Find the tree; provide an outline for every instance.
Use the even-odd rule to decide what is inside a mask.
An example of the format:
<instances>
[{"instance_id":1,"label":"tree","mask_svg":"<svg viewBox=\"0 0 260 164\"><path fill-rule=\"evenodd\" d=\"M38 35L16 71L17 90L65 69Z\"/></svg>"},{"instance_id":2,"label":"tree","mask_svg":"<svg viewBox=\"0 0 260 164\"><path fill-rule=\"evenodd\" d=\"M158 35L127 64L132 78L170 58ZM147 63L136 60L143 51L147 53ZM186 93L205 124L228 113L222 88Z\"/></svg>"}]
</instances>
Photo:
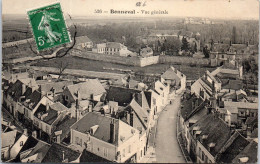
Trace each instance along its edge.
<instances>
[{"instance_id":1,"label":"tree","mask_svg":"<svg viewBox=\"0 0 260 164\"><path fill-rule=\"evenodd\" d=\"M182 38L182 43L181 50L188 51L189 51L189 43L185 37Z\"/></svg>"},{"instance_id":2,"label":"tree","mask_svg":"<svg viewBox=\"0 0 260 164\"><path fill-rule=\"evenodd\" d=\"M210 53L208 49L207 44L203 49L203 53L205 56L205 58L209 58L209 53Z\"/></svg>"},{"instance_id":3,"label":"tree","mask_svg":"<svg viewBox=\"0 0 260 164\"><path fill-rule=\"evenodd\" d=\"M174 37L169 37L168 39L167 37L167 41L166 39L164 44L165 48L165 51L172 53L172 54L178 52L181 47L181 43L179 39Z\"/></svg>"},{"instance_id":4,"label":"tree","mask_svg":"<svg viewBox=\"0 0 260 164\"><path fill-rule=\"evenodd\" d=\"M59 74L58 78L59 80L62 75L64 71L69 65L69 64L67 61L66 63L62 61L60 61L59 65L58 63Z\"/></svg>"},{"instance_id":5,"label":"tree","mask_svg":"<svg viewBox=\"0 0 260 164\"><path fill-rule=\"evenodd\" d=\"M237 27L233 26L232 33L232 40L233 44L236 44L237 42L237 35L236 28Z\"/></svg>"}]
</instances>

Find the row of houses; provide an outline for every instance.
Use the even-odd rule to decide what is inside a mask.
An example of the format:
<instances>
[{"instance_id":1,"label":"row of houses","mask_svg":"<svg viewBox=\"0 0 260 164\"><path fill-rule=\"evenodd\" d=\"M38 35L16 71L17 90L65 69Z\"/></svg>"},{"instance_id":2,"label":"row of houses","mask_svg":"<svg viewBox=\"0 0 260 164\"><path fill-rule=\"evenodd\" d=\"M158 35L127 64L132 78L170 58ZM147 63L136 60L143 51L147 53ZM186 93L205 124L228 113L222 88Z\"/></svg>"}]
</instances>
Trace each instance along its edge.
<instances>
[{"instance_id":1,"label":"row of houses","mask_svg":"<svg viewBox=\"0 0 260 164\"><path fill-rule=\"evenodd\" d=\"M142 48L139 53L136 53L129 50L128 49L125 45L117 42L110 42L95 44L86 36L78 36L80 37L76 37L76 44L75 49L82 50L90 51L96 53L100 54L113 55L126 57L133 56L148 57L153 56L153 50L149 47Z\"/></svg>"},{"instance_id":2,"label":"row of houses","mask_svg":"<svg viewBox=\"0 0 260 164\"><path fill-rule=\"evenodd\" d=\"M22 156L23 152L15 155L16 160L32 162L42 162L46 161L50 162L70 162L81 161L82 154L88 155L93 154L97 157L99 161L124 162L140 162L147 152L150 130L154 123L155 115L163 109L169 102L170 93L174 94L185 88L186 80L186 76L171 66L154 84L153 88L149 88L144 84L132 83L134 80L126 86L119 86L115 84L108 85L96 79L87 79L85 82L61 80L57 81L45 74L38 76L31 76L28 72L28 76L19 76L19 73L16 74L18 78L14 82L13 75L3 77L9 77L3 80L3 105L9 113L25 127L27 135L47 143L46 154L37 154L37 146L32 148L32 152ZM52 149L56 149L61 146L65 152L58 151L59 161L50 154ZM69 150L73 153L77 154L77 158L68 158ZM5 161L14 161L14 157L5 159ZM41 159L37 158L41 155Z\"/></svg>"},{"instance_id":3,"label":"row of houses","mask_svg":"<svg viewBox=\"0 0 260 164\"><path fill-rule=\"evenodd\" d=\"M185 146L191 158L194 162L203 163L253 163L257 161L257 157L256 152L253 151L258 143L258 128L257 124L258 108L258 102L248 98L248 97L242 86L241 79L242 74L240 71L241 69L231 63L227 63L211 72L206 71L204 75L192 84L190 93L186 93L183 97L182 108L180 111L180 118L179 123L181 131L181 135Z\"/></svg>"}]
</instances>

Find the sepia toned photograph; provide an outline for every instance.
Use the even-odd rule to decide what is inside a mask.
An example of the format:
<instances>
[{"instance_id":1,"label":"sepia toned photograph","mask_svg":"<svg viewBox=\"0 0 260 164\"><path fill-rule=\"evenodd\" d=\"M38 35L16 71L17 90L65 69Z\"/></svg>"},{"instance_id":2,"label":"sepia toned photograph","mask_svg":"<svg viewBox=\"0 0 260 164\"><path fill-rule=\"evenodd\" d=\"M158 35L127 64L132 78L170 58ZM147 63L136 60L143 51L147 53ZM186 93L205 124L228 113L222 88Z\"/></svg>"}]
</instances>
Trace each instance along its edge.
<instances>
[{"instance_id":1,"label":"sepia toned photograph","mask_svg":"<svg viewBox=\"0 0 260 164\"><path fill-rule=\"evenodd\" d=\"M2 51L1 136L1 162L6 163L171 163L258 163L258 65L259 43L259 0L82 0L2 0Z\"/></svg>"}]
</instances>

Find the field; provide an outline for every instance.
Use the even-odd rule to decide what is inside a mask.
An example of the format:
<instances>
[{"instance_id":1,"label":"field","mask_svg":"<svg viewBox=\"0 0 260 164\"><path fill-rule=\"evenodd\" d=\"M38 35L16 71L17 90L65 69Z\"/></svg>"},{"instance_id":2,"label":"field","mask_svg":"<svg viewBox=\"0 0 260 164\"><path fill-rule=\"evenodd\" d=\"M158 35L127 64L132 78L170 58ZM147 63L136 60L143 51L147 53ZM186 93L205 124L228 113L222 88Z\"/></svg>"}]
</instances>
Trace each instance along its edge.
<instances>
[{"instance_id":1,"label":"field","mask_svg":"<svg viewBox=\"0 0 260 164\"><path fill-rule=\"evenodd\" d=\"M171 64L157 64L144 67L140 67L128 66L117 64L104 62L100 61L96 61L79 58L75 57L68 56L61 58L56 58L51 60L45 61L42 60L37 62L32 65L36 66L55 67L59 67L59 66L61 62L65 63L69 63L67 68L74 69L78 69L92 71L108 72L123 73L122 69L123 70L131 70L134 72L147 75L154 74L160 74L164 72L168 69ZM171 65L173 66L179 70L187 76L187 79L196 79L203 75L203 73L207 70L211 71L215 69L213 68L201 67L193 67L186 65Z\"/></svg>"}]
</instances>

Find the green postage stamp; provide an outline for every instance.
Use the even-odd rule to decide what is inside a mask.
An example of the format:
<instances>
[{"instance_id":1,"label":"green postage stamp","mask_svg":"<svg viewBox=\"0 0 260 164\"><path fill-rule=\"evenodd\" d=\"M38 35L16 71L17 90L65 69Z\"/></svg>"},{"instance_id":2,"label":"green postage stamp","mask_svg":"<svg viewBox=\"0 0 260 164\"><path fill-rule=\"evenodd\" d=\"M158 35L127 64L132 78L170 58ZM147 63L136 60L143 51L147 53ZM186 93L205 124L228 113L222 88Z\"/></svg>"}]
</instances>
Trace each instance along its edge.
<instances>
[{"instance_id":1,"label":"green postage stamp","mask_svg":"<svg viewBox=\"0 0 260 164\"><path fill-rule=\"evenodd\" d=\"M71 39L68 31L66 26L63 14L60 3L59 2L50 5L31 10L27 11L27 14L30 22L37 47L39 51L42 50L52 48L52 47L71 42Z\"/></svg>"}]
</instances>

